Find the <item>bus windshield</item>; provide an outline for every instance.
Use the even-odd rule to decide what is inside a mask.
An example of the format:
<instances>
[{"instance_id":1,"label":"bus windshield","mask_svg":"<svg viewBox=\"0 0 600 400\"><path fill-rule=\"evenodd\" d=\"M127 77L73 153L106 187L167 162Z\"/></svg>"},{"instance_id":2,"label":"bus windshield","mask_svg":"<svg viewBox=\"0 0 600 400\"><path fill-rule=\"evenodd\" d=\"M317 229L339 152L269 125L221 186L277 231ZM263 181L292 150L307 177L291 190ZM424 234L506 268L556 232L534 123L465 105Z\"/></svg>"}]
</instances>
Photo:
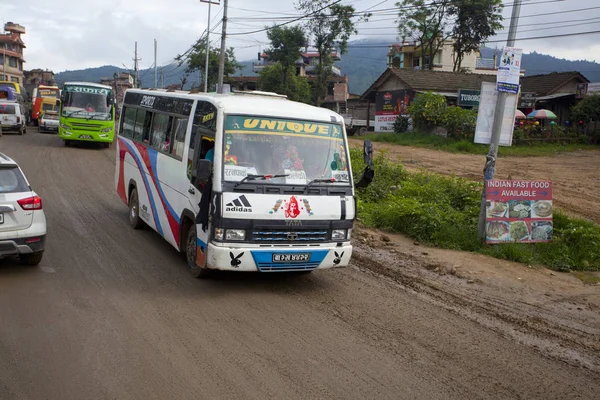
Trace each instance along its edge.
<instances>
[{"instance_id":1,"label":"bus windshield","mask_svg":"<svg viewBox=\"0 0 600 400\"><path fill-rule=\"evenodd\" d=\"M64 90L65 93L61 116L64 117L72 117L86 119L111 120L111 106L107 104L107 98L112 90L102 88L82 86L66 86Z\"/></svg>"},{"instance_id":2,"label":"bus windshield","mask_svg":"<svg viewBox=\"0 0 600 400\"><path fill-rule=\"evenodd\" d=\"M250 175L286 175L269 181L270 182L290 184L307 184L316 180L324 183L348 185L350 181L347 157L348 155L341 125L334 123L315 122L274 118L229 115L226 119L223 155L223 180L228 181L240 181ZM268 181L262 180L252 180L252 183L263 183Z\"/></svg>"}]
</instances>

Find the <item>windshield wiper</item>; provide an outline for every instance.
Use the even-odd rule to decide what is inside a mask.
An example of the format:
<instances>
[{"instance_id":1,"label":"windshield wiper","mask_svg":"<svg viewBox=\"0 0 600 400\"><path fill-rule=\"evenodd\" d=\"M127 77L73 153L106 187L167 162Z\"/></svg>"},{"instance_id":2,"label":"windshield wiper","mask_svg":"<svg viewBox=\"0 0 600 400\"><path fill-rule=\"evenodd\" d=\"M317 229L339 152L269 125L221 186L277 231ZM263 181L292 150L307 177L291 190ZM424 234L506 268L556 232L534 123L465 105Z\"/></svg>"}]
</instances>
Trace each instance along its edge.
<instances>
[{"instance_id":1,"label":"windshield wiper","mask_svg":"<svg viewBox=\"0 0 600 400\"><path fill-rule=\"evenodd\" d=\"M312 185L316 183L334 183L338 181L334 178L329 178L327 179L314 179L309 182L305 187L305 191Z\"/></svg>"},{"instance_id":2,"label":"windshield wiper","mask_svg":"<svg viewBox=\"0 0 600 400\"><path fill-rule=\"evenodd\" d=\"M95 117L102 116L104 115L98 114L94 114L92 115L87 118L86 117L86 121L91 119Z\"/></svg>"},{"instance_id":3,"label":"windshield wiper","mask_svg":"<svg viewBox=\"0 0 600 400\"><path fill-rule=\"evenodd\" d=\"M290 175L288 174L272 175L268 174L262 175L249 174L235 184L234 187L235 188L244 182L251 180L262 179L260 180L265 180L275 178L286 177Z\"/></svg>"},{"instance_id":4,"label":"windshield wiper","mask_svg":"<svg viewBox=\"0 0 600 400\"><path fill-rule=\"evenodd\" d=\"M66 116L67 118L72 116L73 115L81 112L85 112L85 110L78 110L74 111L70 113Z\"/></svg>"}]
</instances>

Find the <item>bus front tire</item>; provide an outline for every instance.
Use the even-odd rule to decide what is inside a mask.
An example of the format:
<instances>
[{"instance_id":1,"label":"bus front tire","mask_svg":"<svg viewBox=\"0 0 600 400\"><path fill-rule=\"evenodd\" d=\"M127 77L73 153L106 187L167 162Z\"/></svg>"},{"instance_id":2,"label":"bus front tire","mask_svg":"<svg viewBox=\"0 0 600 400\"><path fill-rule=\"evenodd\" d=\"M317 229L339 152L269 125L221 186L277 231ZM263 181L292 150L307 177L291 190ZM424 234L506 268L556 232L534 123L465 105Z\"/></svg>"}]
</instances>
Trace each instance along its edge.
<instances>
[{"instance_id":1,"label":"bus front tire","mask_svg":"<svg viewBox=\"0 0 600 400\"><path fill-rule=\"evenodd\" d=\"M192 222L188 230L186 238L186 259L189 270L193 277L200 279L206 279L212 275L212 270L201 266L198 266L196 262L197 254L197 239L196 224Z\"/></svg>"},{"instance_id":2,"label":"bus front tire","mask_svg":"<svg viewBox=\"0 0 600 400\"><path fill-rule=\"evenodd\" d=\"M129 220L131 225L133 229L139 229L143 227L144 223L141 219L139 215L139 202L138 198L137 189L133 188L130 195L129 202Z\"/></svg>"}]
</instances>

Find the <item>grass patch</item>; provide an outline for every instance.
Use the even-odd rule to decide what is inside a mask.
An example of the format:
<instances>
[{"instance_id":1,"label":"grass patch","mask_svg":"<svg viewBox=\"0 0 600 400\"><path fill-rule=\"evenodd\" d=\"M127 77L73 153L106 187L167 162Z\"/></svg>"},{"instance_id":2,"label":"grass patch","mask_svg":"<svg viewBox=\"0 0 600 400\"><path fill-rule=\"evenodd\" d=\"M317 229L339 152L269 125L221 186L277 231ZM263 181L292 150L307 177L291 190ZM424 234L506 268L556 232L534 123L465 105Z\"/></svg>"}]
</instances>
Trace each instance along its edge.
<instances>
[{"instance_id":1,"label":"grass patch","mask_svg":"<svg viewBox=\"0 0 600 400\"><path fill-rule=\"evenodd\" d=\"M478 239L477 228L482 184L461 178L444 176L426 172L407 172L401 165L390 162L384 153L375 158L375 179L369 187L357 190L358 202L358 214L364 225L405 234L416 240L442 248L476 252L507 260L531 264L541 264L560 271L579 270L600 271L600 227L590 222L571 218L559 212L553 213L554 226L553 243L522 244L512 243L489 246ZM361 150L353 149L351 155L354 168L358 174L364 167Z\"/></svg>"},{"instance_id":2,"label":"grass patch","mask_svg":"<svg viewBox=\"0 0 600 400\"><path fill-rule=\"evenodd\" d=\"M471 141L446 138L434 135L428 135L417 133L405 133L401 134L389 133L372 133L364 137L376 142L383 142L401 145L433 149L456 153L474 154L483 155L487 154L489 147L488 145L476 144ZM499 150L499 156L517 156L521 157L530 156L550 156L558 153L585 150L599 149L597 145L574 143L567 144L553 143L538 143L531 144L514 144L510 147L501 146Z\"/></svg>"},{"instance_id":3,"label":"grass patch","mask_svg":"<svg viewBox=\"0 0 600 400\"><path fill-rule=\"evenodd\" d=\"M595 285L600 284L600 276L598 276L591 272L579 271L574 271L573 274L585 284L591 285Z\"/></svg>"}]
</instances>

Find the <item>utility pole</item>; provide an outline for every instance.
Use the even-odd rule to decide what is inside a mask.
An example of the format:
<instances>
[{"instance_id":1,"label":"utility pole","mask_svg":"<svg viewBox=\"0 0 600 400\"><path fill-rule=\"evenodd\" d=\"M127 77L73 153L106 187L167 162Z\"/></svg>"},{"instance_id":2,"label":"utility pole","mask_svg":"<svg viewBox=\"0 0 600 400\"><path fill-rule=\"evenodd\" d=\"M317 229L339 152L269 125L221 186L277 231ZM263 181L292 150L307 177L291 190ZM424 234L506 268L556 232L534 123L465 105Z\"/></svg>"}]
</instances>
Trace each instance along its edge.
<instances>
[{"instance_id":1,"label":"utility pole","mask_svg":"<svg viewBox=\"0 0 600 400\"><path fill-rule=\"evenodd\" d=\"M158 80L158 76L157 57L157 41L158 40L154 39L154 86L155 90L157 88Z\"/></svg>"},{"instance_id":2,"label":"utility pole","mask_svg":"<svg viewBox=\"0 0 600 400\"><path fill-rule=\"evenodd\" d=\"M490 143L489 151L486 157L486 163L484 169L484 182L478 228L479 237L485 239L486 207L486 197L487 181L492 180L494 176L496 162L501 134L502 122L504 118L504 112L507 100L510 94L501 90L498 94L492 129L492 135ZM521 4L523 0L514 0L506 47L514 47L518 26Z\"/></svg>"},{"instance_id":3,"label":"utility pole","mask_svg":"<svg viewBox=\"0 0 600 400\"><path fill-rule=\"evenodd\" d=\"M210 42L211 8L211 4L214 3L210 0L201 0L199 1L208 3L208 19L206 33L206 56L205 60L204 81L204 92L208 92L208 76L209 64ZM220 5L218 1L213 4Z\"/></svg>"},{"instance_id":4,"label":"utility pole","mask_svg":"<svg viewBox=\"0 0 600 400\"><path fill-rule=\"evenodd\" d=\"M160 73L160 85L161 89L164 88L164 70L163 72L164 68L162 67L161 66Z\"/></svg>"},{"instance_id":5,"label":"utility pole","mask_svg":"<svg viewBox=\"0 0 600 400\"><path fill-rule=\"evenodd\" d=\"M138 63L141 59L138 58L138 51L137 40L135 43L135 48L134 67L134 88L137 88L138 86L138 71L139 73Z\"/></svg>"},{"instance_id":6,"label":"utility pole","mask_svg":"<svg viewBox=\"0 0 600 400\"><path fill-rule=\"evenodd\" d=\"M225 62L226 40L227 13L228 5L228 0L224 0L223 10L222 31L221 42L220 57L218 75L217 93L223 93L223 85Z\"/></svg>"}]
</instances>

